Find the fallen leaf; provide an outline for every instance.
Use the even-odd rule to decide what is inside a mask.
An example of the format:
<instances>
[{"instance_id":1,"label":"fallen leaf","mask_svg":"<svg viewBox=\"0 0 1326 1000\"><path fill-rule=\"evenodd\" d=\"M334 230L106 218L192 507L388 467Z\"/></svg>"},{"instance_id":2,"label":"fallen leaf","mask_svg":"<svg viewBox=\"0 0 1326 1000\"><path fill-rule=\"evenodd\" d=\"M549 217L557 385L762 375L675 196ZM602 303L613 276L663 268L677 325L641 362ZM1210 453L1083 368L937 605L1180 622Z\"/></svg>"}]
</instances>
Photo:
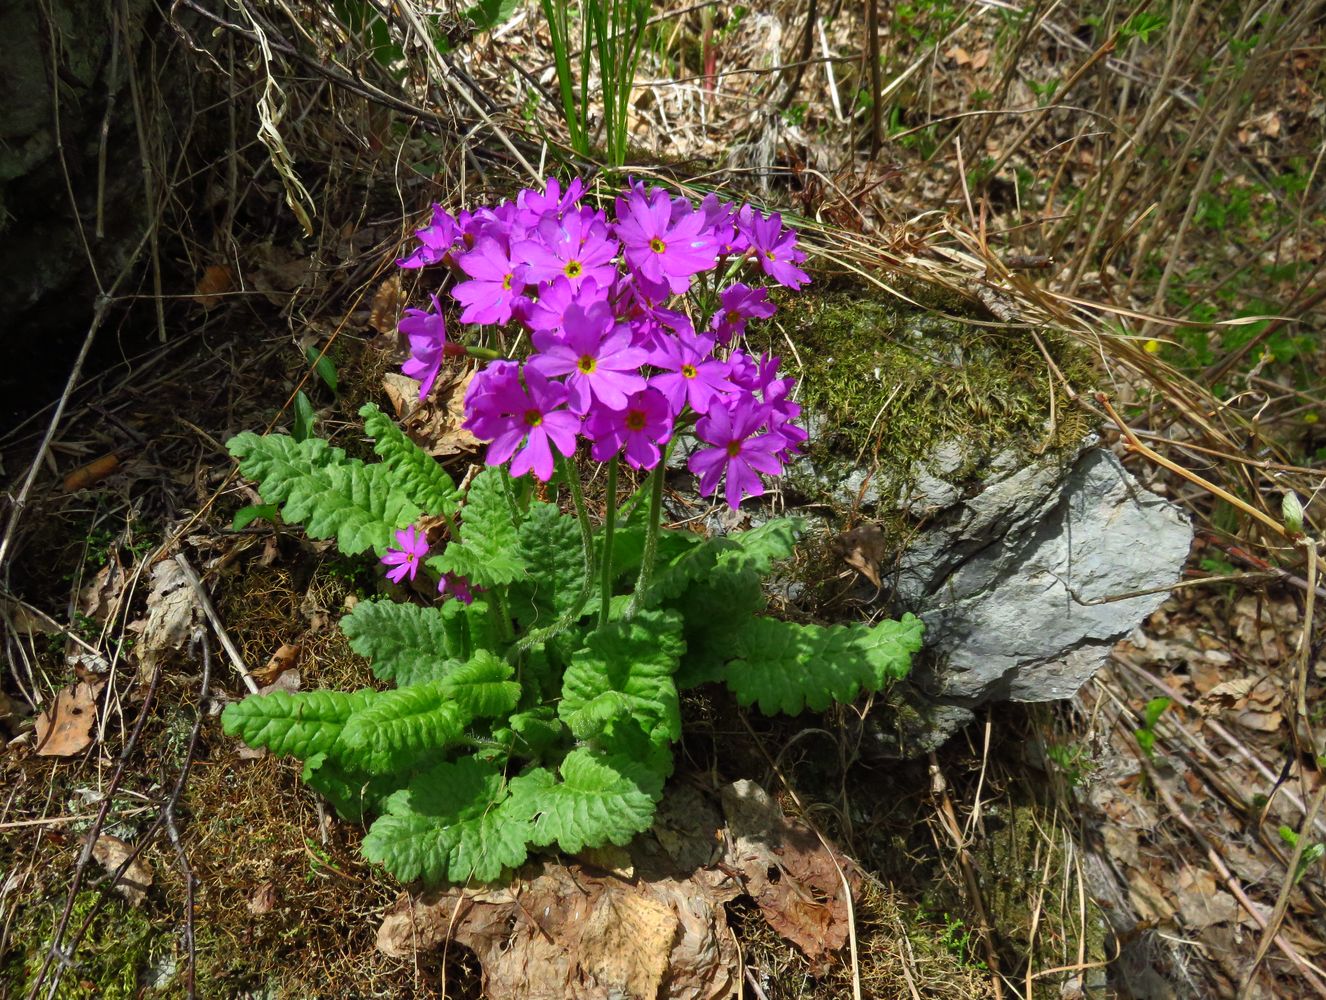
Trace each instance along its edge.
<instances>
[{"instance_id":1,"label":"fallen leaf","mask_svg":"<svg viewBox=\"0 0 1326 1000\"><path fill-rule=\"evenodd\" d=\"M212 264L205 267L197 283L193 297L194 301L205 310L209 310L221 303L223 295L235 289L235 279L233 271L229 266L221 264Z\"/></svg>"},{"instance_id":2,"label":"fallen leaf","mask_svg":"<svg viewBox=\"0 0 1326 1000\"><path fill-rule=\"evenodd\" d=\"M260 686L259 693L264 695L279 691L293 694L301 689L302 678L299 669L288 669L280 673L272 682Z\"/></svg>"},{"instance_id":3,"label":"fallen leaf","mask_svg":"<svg viewBox=\"0 0 1326 1000\"><path fill-rule=\"evenodd\" d=\"M386 915L377 935L377 948L390 957L408 959L454 942L473 950L483 967L485 995L533 1000L605 1000L629 997L665 1000L717 1000L735 995L739 957L714 883L727 878L720 873L703 871L688 879L628 880L549 863L534 878L517 878L507 887L477 892L459 888L399 899Z\"/></svg>"},{"instance_id":4,"label":"fallen leaf","mask_svg":"<svg viewBox=\"0 0 1326 1000\"><path fill-rule=\"evenodd\" d=\"M1186 926L1194 930L1203 930L1214 924L1238 921L1240 909L1237 900L1229 893L1218 886L1215 878L1209 871L1184 864L1179 873L1176 885L1176 894L1179 905L1179 913Z\"/></svg>"},{"instance_id":5,"label":"fallen leaf","mask_svg":"<svg viewBox=\"0 0 1326 1000\"><path fill-rule=\"evenodd\" d=\"M405 301L399 273L395 273L382 282L375 291L370 308L369 325L380 334L390 334L396 331Z\"/></svg>"},{"instance_id":6,"label":"fallen leaf","mask_svg":"<svg viewBox=\"0 0 1326 1000\"><path fill-rule=\"evenodd\" d=\"M983 48L976 51L971 58L971 70L978 71L988 65L991 55L991 48Z\"/></svg>"},{"instance_id":7,"label":"fallen leaf","mask_svg":"<svg viewBox=\"0 0 1326 1000\"><path fill-rule=\"evenodd\" d=\"M465 419L464 397L475 371L466 371L453 367L443 369L429 397L421 402L417 399L419 382L394 373L384 376L383 385L407 435L432 457L443 457L477 451L481 442L462 426Z\"/></svg>"},{"instance_id":8,"label":"fallen leaf","mask_svg":"<svg viewBox=\"0 0 1326 1000\"><path fill-rule=\"evenodd\" d=\"M831 852L807 825L785 816L776 802L755 782L743 780L724 787L720 793L731 841L725 864L740 871L747 892L756 902L770 926L804 953L818 975L827 970L830 957L846 944L850 923L844 876L853 894L860 889L861 877L854 863L836 851Z\"/></svg>"},{"instance_id":9,"label":"fallen leaf","mask_svg":"<svg viewBox=\"0 0 1326 1000\"><path fill-rule=\"evenodd\" d=\"M96 719L96 690L91 684L80 682L59 692L52 707L38 715L36 722L36 753L45 756L68 756L80 753L92 743L92 729Z\"/></svg>"},{"instance_id":10,"label":"fallen leaf","mask_svg":"<svg viewBox=\"0 0 1326 1000\"><path fill-rule=\"evenodd\" d=\"M135 648L140 664L140 678L149 679L157 665L180 650L200 621L201 611L194 593L181 567L172 559L164 559L152 568L152 584L147 600L148 616L142 627L141 638Z\"/></svg>"},{"instance_id":11,"label":"fallen leaf","mask_svg":"<svg viewBox=\"0 0 1326 1000\"><path fill-rule=\"evenodd\" d=\"M970 55L961 46L955 46L945 52L945 56L954 61L956 65L963 66L972 62Z\"/></svg>"},{"instance_id":12,"label":"fallen leaf","mask_svg":"<svg viewBox=\"0 0 1326 1000\"><path fill-rule=\"evenodd\" d=\"M276 890L273 881L266 881L257 887L247 904L249 912L253 915L258 916L264 915L272 911L276 902Z\"/></svg>"},{"instance_id":13,"label":"fallen leaf","mask_svg":"<svg viewBox=\"0 0 1326 1000\"><path fill-rule=\"evenodd\" d=\"M76 468L64 477L63 487L66 492L74 492L92 487L113 473L120 467L121 459L117 453L110 453Z\"/></svg>"},{"instance_id":14,"label":"fallen leaf","mask_svg":"<svg viewBox=\"0 0 1326 1000\"><path fill-rule=\"evenodd\" d=\"M879 574L879 567L886 554L886 543L884 533L878 525L865 524L839 535L833 542L834 551L851 567L863 575L878 589L883 586Z\"/></svg>"},{"instance_id":15,"label":"fallen leaf","mask_svg":"<svg viewBox=\"0 0 1326 1000\"><path fill-rule=\"evenodd\" d=\"M1248 695L1259 682L1252 676L1224 681L1216 685L1203 695L1199 702L1199 709L1207 714L1221 710L1233 708Z\"/></svg>"},{"instance_id":16,"label":"fallen leaf","mask_svg":"<svg viewBox=\"0 0 1326 1000\"><path fill-rule=\"evenodd\" d=\"M153 882L153 872L140 855L131 860L113 887L133 906L140 906ZM112 875L133 855L134 847L118 837L102 833L92 847L92 856Z\"/></svg>"},{"instance_id":17,"label":"fallen leaf","mask_svg":"<svg viewBox=\"0 0 1326 1000\"><path fill-rule=\"evenodd\" d=\"M274 682L284 673L297 665L301 649L301 643L283 643L270 658L264 667L252 672L255 680L259 685L269 685Z\"/></svg>"},{"instance_id":18,"label":"fallen leaf","mask_svg":"<svg viewBox=\"0 0 1326 1000\"><path fill-rule=\"evenodd\" d=\"M120 596L127 581L128 575L117 559L112 559L97 572L92 581L85 585L79 595L79 609L82 614L99 622L105 622L117 604Z\"/></svg>"}]
</instances>

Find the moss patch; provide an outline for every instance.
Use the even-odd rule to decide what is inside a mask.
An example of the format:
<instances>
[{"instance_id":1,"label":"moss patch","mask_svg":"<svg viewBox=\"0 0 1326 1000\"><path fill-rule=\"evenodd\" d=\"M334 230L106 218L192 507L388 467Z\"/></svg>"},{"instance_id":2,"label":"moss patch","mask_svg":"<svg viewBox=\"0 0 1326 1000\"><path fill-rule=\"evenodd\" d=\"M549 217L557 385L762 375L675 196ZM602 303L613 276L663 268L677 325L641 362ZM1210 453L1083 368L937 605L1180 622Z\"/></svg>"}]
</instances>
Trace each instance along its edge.
<instances>
[{"instance_id":1,"label":"moss patch","mask_svg":"<svg viewBox=\"0 0 1326 1000\"><path fill-rule=\"evenodd\" d=\"M913 307L883 293L854 290L802 296L784 306L779 318L796 351L802 371L801 401L810 415L812 435L808 452L821 484L834 482L833 467L844 479L851 469L872 470L885 497L914 482L942 445L958 442L962 447L956 470L943 477L951 481L978 476L985 460L1008 449L1027 457L1076 444L1090 427L1088 416L1068 401L1028 330L997 328L951 314L943 315ZM1077 387L1089 385L1093 377L1091 359L1082 347L1051 331L1040 331L1042 341L1066 377ZM785 344L771 343L770 348L785 354Z\"/></svg>"}]
</instances>

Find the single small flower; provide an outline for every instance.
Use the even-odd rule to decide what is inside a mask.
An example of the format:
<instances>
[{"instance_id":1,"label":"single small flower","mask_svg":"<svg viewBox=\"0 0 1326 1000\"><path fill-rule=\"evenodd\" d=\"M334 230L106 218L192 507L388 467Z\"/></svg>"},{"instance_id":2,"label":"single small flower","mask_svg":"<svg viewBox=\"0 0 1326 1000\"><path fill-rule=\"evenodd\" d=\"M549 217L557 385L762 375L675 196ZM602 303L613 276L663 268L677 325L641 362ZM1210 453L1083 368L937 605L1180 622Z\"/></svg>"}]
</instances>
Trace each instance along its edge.
<instances>
[{"instance_id":1,"label":"single small flower","mask_svg":"<svg viewBox=\"0 0 1326 1000\"><path fill-rule=\"evenodd\" d=\"M431 223L415 232L421 244L413 253L396 261L399 267L407 269L420 268L437 263L450 263L449 256L456 246L461 236L461 231L455 219L439 205L434 203Z\"/></svg>"},{"instance_id":2,"label":"single small flower","mask_svg":"<svg viewBox=\"0 0 1326 1000\"><path fill-rule=\"evenodd\" d=\"M407 576L413 581L422 562L428 555L429 547L426 536L412 525L407 528L396 531L396 546L388 548L381 561L384 565L391 567L386 574L389 579L398 584Z\"/></svg>"},{"instance_id":3,"label":"single small flower","mask_svg":"<svg viewBox=\"0 0 1326 1000\"><path fill-rule=\"evenodd\" d=\"M450 591L450 595L465 605L471 605L474 598L469 580L465 577L446 572L438 581L438 594L446 596Z\"/></svg>"},{"instance_id":4,"label":"single small flower","mask_svg":"<svg viewBox=\"0 0 1326 1000\"><path fill-rule=\"evenodd\" d=\"M765 273L781 284L795 290L810 282L809 276L797 266L805 260L805 254L797 248L797 238L794 231L783 228L780 213L774 213L767 218L749 206L744 206L738 214L738 225L749 241L749 248Z\"/></svg>"},{"instance_id":5,"label":"single small flower","mask_svg":"<svg viewBox=\"0 0 1326 1000\"><path fill-rule=\"evenodd\" d=\"M687 404L698 414L708 413L713 399L734 391L735 387L729 378L729 368L727 364L712 357L713 338L681 334L660 339L658 349L650 356L650 363L663 370L650 378L649 384L663 393L668 400L674 414L679 414Z\"/></svg>"},{"instance_id":6,"label":"single small flower","mask_svg":"<svg viewBox=\"0 0 1326 1000\"><path fill-rule=\"evenodd\" d=\"M595 461L605 462L623 450L628 464L637 469L653 469L661 458L660 446L666 445L672 436L673 422L667 400L655 389L647 388L631 395L623 409L613 410L603 407L594 409L585 422L584 432L593 442L591 453Z\"/></svg>"},{"instance_id":7,"label":"single small flower","mask_svg":"<svg viewBox=\"0 0 1326 1000\"><path fill-rule=\"evenodd\" d=\"M528 228L532 229L545 219L550 218L559 220L569 213L579 202L585 190L583 181L579 178L573 178L564 193L561 188L560 183L556 177L549 177L546 182L544 192L528 189L521 192L516 201L520 221Z\"/></svg>"},{"instance_id":8,"label":"single small flower","mask_svg":"<svg viewBox=\"0 0 1326 1000\"><path fill-rule=\"evenodd\" d=\"M716 193L712 192L701 201L700 210L705 218L705 227L715 240L719 257L744 253L748 246L748 240L736 225L737 208L731 203L722 201Z\"/></svg>"},{"instance_id":9,"label":"single small flower","mask_svg":"<svg viewBox=\"0 0 1326 1000\"><path fill-rule=\"evenodd\" d=\"M431 294L433 310L427 311L409 307L399 325L399 330L408 337L411 356L402 366L402 373L420 382L419 400L424 400L432 389L440 368L447 346L445 324L436 294Z\"/></svg>"},{"instance_id":10,"label":"single small flower","mask_svg":"<svg viewBox=\"0 0 1326 1000\"><path fill-rule=\"evenodd\" d=\"M778 475L782 467L777 455L784 445L783 437L759 432L765 421L765 409L752 398L733 404L716 405L696 425L696 436L713 447L694 451L688 459L688 469L700 477L699 493L706 497L715 493L720 481L725 479L725 500L735 510L746 496L761 496L765 490L759 474Z\"/></svg>"},{"instance_id":11,"label":"single small flower","mask_svg":"<svg viewBox=\"0 0 1326 1000\"><path fill-rule=\"evenodd\" d=\"M596 213L569 213L559 220L547 219L525 239L513 244L513 257L526 264L526 281L539 286L563 277L577 290L585 280L594 280L600 288L610 286L617 270L613 262L620 245L608 237L606 221Z\"/></svg>"},{"instance_id":12,"label":"single small flower","mask_svg":"<svg viewBox=\"0 0 1326 1000\"><path fill-rule=\"evenodd\" d=\"M768 290L764 288L752 288L742 283L736 283L720 291L720 305L712 317L710 327L719 342L726 345L744 333L746 324L751 319L772 317L777 309L768 299Z\"/></svg>"},{"instance_id":13,"label":"single small flower","mask_svg":"<svg viewBox=\"0 0 1326 1000\"><path fill-rule=\"evenodd\" d=\"M517 362L506 360L495 360L475 373L466 391L464 399L465 427L478 438L485 441L494 439L506 426L505 418L502 414L500 404L493 401L512 397L512 393L521 393L520 367Z\"/></svg>"},{"instance_id":14,"label":"single small flower","mask_svg":"<svg viewBox=\"0 0 1326 1000\"><path fill-rule=\"evenodd\" d=\"M615 234L623 242L626 263L649 286L666 285L674 295L689 290L692 276L716 266L717 245L712 235L706 231L704 214L689 209L674 219L674 204L665 190L655 188L647 194L635 187L626 198L619 197L616 202L617 216Z\"/></svg>"},{"instance_id":15,"label":"single small flower","mask_svg":"<svg viewBox=\"0 0 1326 1000\"><path fill-rule=\"evenodd\" d=\"M485 457L486 465L498 466L511 459L510 474L519 477L532 470L538 479L545 481L551 478L554 466L553 447L565 457L574 453L581 418L563 408L568 390L527 365L524 370L525 387L513 384L504 376L490 391L483 391L466 400L467 418L463 426L481 439L492 439Z\"/></svg>"},{"instance_id":16,"label":"single small flower","mask_svg":"<svg viewBox=\"0 0 1326 1000\"><path fill-rule=\"evenodd\" d=\"M587 309L596 302L607 300L607 290L601 288L594 278L588 278L580 284L579 288L573 288L570 281L562 275L541 289L538 298L529 311L528 326L533 331L557 332L563 328L566 310L574 304Z\"/></svg>"},{"instance_id":17,"label":"single small flower","mask_svg":"<svg viewBox=\"0 0 1326 1000\"><path fill-rule=\"evenodd\" d=\"M632 333L628 325L617 323L608 302L598 302L585 309L573 304L565 311L563 333L539 332L534 335L534 344L538 352L529 359L527 367L548 376L567 376L568 401L572 412L581 415L588 413L594 400L612 409L622 409L627 395L644 388L646 383L638 371L648 358L647 351L632 345Z\"/></svg>"},{"instance_id":18,"label":"single small flower","mask_svg":"<svg viewBox=\"0 0 1326 1000\"><path fill-rule=\"evenodd\" d=\"M460 319L465 323L504 325L511 319L514 300L524 287L522 268L495 238L486 236L480 238L473 249L459 259L459 267L473 279L456 285L452 290L452 296L464 306Z\"/></svg>"}]
</instances>

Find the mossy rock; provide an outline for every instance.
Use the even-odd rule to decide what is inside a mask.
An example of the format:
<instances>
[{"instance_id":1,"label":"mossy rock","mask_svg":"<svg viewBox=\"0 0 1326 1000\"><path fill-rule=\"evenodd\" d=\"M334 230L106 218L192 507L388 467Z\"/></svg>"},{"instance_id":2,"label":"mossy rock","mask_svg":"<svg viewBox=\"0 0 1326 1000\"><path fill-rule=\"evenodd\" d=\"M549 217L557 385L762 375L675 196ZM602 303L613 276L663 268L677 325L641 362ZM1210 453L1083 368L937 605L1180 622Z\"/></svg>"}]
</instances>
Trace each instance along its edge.
<instances>
[{"instance_id":1,"label":"mossy rock","mask_svg":"<svg viewBox=\"0 0 1326 1000\"><path fill-rule=\"evenodd\" d=\"M841 290L799 296L778 314L797 356L787 360L802 369L801 396L811 433L806 461L790 470L788 486L808 499L889 516L929 474L953 483L979 479L992 462L1025 459L1076 448L1092 428L1091 418L1067 400L1028 329L1008 329L985 320L953 296L943 311L918 307L882 291ZM1095 375L1087 351L1061 334L1040 330L1040 338L1065 376L1076 385L1089 385Z\"/></svg>"}]
</instances>

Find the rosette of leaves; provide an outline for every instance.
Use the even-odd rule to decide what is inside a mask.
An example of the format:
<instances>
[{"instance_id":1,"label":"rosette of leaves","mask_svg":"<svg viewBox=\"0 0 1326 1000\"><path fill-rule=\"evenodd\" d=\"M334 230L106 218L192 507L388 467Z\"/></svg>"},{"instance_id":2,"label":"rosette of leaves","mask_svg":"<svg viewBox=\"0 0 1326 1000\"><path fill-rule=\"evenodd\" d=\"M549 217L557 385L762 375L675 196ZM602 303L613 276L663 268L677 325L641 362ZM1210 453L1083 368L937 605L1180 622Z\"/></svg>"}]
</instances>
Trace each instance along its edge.
<instances>
[{"instance_id":1,"label":"rosette of leaves","mask_svg":"<svg viewBox=\"0 0 1326 1000\"><path fill-rule=\"evenodd\" d=\"M533 848L552 847L567 852L626 842L652 824L682 729L678 691L701 683L725 683L740 701L766 713L816 710L877 690L905 675L921 640L921 623L912 616L873 625L801 626L766 616L762 580L775 562L791 556L799 525L794 518L776 520L738 535L706 540L687 531L664 531L648 591L631 605L629 592L643 549L643 527L625 522L615 531L612 554L617 586L605 621L586 579L578 521L551 503L526 498L502 468L487 468L461 493L437 464L371 404L362 411L380 461L363 463L320 439L243 433L228 443L244 475L256 480L261 497L314 538L333 538L345 553L384 552L395 531L431 514L455 519L457 534L428 564L434 571L464 574L483 592L468 606L454 600L431 606L391 597L362 600L339 625L387 689L258 694L226 707L222 726L249 745L303 760L303 779L349 820L370 822L362 852L405 882L492 882L524 862Z\"/></svg>"}]
</instances>

